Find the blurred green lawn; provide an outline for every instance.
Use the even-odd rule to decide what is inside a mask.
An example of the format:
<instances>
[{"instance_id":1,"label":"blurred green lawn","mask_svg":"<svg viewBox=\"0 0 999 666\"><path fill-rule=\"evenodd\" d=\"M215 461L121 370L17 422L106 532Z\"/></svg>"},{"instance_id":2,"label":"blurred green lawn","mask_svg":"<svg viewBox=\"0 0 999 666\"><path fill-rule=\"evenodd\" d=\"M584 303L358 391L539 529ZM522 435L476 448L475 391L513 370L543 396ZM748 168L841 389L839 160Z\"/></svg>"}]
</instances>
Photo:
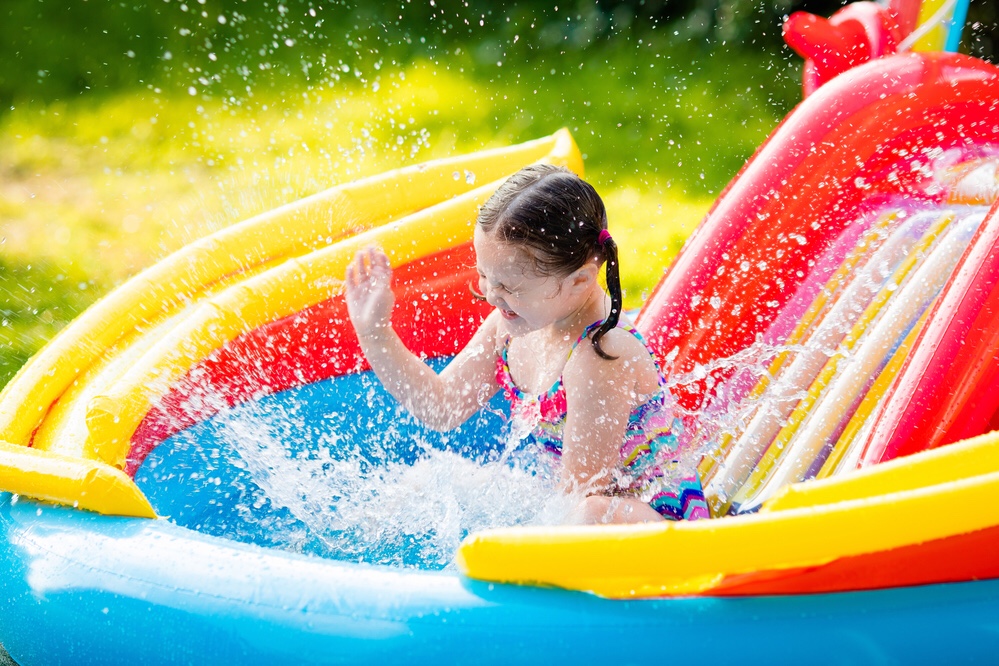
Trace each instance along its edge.
<instances>
[{"instance_id":1,"label":"blurred green lawn","mask_svg":"<svg viewBox=\"0 0 999 666\"><path fill-rule=\"evenodd\" d=\"M623 251L622 268L627 307L638 308L718 193L797 100L799 68L786 57L715 47L708 49L657 37L626 44L612 43L568 55L486 66L458 48L447 58L349 71L334 85L306 85L300 81L253 91L241 99L192 94L183 87L148 87L45 104L16 104L0 118L0 387L7 382L30 355L97 298L138 271L194 239L259 212L339 183L420 161L541 137L565 126L571 130L586 157L588 176L607 201L613 231Z\"/></svg>"}]
</instances>

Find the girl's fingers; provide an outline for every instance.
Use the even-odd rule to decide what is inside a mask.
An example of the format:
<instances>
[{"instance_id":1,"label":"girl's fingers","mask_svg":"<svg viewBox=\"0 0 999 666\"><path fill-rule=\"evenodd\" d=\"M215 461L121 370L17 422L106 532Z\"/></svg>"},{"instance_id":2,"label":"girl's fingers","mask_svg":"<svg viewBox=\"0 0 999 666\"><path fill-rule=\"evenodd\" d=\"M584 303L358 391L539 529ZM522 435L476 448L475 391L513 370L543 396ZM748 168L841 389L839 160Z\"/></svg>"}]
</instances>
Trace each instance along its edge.
<instances>
[{"instance_id":1,"label":"girl's fingers","mask_svg":"<svg viewBox=\"0 0 999 666\"><path fill-rule=\"evenodd\" d=\"M360 280L364 281L368 279L370 262L367 256L367 252L363 250L358 253L356 260L358 275Z\"/></svg>"},{"instance_id":2,"label":"girl's fingers","mask_svg":"<svg viewBox=\"0 0 999 666\"><path fill-rule=\"evenodd\" d=\"M347 265L347 280L351 285L356 286L367 280L367 273L366 264L364 256L364 250L359 250L354 259Z\"/></svg>"},{"instance_id":3,"label":"girl's fingers","mask_svg":"<svg viewBox=\"0 0 999 666\"><path fill-rule=\"evenodd\" d=\"M391 267L388 257L380 248L370 246L357 251L353 261L347 266L347 280L353 285L358 285L376 278L381 279L391 275Z\"/></svg>"},{"instance_id":4,"label":"girl's fingers","mask_svg":"<svg viewBox=\"0 0 999 666\"><path fill-rule=\"evenodd\" d=\"M376 263L372 263L371 270L373 276L383 280L388 279L391 274L391 269L386 259L384 256L380 258L376 258Z\"/></svg>"}]
</instances>

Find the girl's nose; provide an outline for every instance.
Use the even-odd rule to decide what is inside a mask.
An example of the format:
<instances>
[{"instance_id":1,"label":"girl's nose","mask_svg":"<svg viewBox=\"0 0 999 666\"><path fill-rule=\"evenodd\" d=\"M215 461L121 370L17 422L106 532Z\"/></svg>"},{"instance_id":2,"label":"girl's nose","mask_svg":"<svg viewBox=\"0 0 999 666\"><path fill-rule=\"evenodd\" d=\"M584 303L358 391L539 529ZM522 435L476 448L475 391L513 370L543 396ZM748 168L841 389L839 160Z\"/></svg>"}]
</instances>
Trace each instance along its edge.
<instances>
[{"instance_id":1,"label":"girl's nose","mask_svg":"<svg viewBox=\"0 0 999 666\"><path fill-rule=\"evenodd\" d=\"M486 294L486 299L487 303L492 306L498 308L504 305L502 298L496 295L496 290L488 290Z\"/></svg>"},{"instance_id":2,"label":"girl's nose","mask_svg":"<svg viewBox=\"0 0 999 666\"><path fill-rule=\"evenodd\" d=\"M487 303L493 307L500 308L506 305L502 298L498 293L498 289L491 287L485 283L483 291Z\"/></svg>"}]
</instances>

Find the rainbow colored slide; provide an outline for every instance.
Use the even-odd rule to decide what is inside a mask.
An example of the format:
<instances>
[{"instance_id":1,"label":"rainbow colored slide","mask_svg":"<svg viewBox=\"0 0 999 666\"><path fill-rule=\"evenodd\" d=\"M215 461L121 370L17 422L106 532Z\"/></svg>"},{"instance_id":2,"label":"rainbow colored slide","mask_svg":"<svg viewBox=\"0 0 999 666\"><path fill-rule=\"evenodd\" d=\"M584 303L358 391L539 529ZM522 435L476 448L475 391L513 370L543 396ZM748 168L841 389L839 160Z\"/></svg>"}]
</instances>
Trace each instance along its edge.
<instances>
[{"instance_id":1,"label":"rainbow colored slide","mask_svg":"<svg viewBox=\"0 0 999 666\"><path fill-rule=\"evenodd\" d=\"M511 662L644 660L651 654L686 660L855 662L989 660L999 647L999 504L999 392L991 391L999 360L999 69L964 55L907 48L932 36L908 1L886 7L856 2L828 21L797 14L787 24L788 41L807 57L804 101L784 120L719 198L639 315L637 323L667 368L687 452L699 456L714 520L633 526L499 528L473 533L462 543L453 569L339 562L306 538L296 552L276 547L262 523L299 523L248 486L249 471L220 431L242 409L277 415L279 442L290 458L324 464L310 431L332 433L321 441L368 465L415 462L423 449L446 449L480 461L502 450L504 419L498 409L485 411L455 433L434 436L405 418L368 371L344 310L341 277L356 249L377 242L395 265L396 326L409 346L441 365L465 343L486 313L467 290L475 265L470 243L476 208L512 171L543 160L583 171L581 155L568 131L512 147L422 164L330 189L200 239L124 284L65 328L0 393L0 643L16 663L356 663L374 660Z\"/></svg>"}]
</instances>

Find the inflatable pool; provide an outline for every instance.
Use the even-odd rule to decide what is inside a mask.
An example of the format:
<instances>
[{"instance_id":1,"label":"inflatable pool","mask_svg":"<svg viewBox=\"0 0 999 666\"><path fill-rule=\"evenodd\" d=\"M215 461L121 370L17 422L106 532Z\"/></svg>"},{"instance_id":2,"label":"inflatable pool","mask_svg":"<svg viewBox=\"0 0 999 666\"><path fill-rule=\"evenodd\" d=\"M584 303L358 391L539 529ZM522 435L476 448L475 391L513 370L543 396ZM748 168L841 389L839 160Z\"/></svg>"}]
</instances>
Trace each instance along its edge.
<instances>
[{"instance_id":1,"label":"inflatable pool","mask_svg":"<svg viewBox=\"0 0 999 666\"><path fill-rule=\"evenodd\" d=\"M418 165L327 190L201 239L130 280L79 317L23 368L0 396L0 640L16 663L353 663L370 661L645 662L651 655L696 660L859 662L991 659L999 645L999 506L999 394L989 390L999 369L999 68L952 52L894 52L913 27L861 2L824 24L798 15L787 29L807 49L849 35L868 46L868 61L808 60L805 100L785 119L720 197L636 319L668 371L687 450L697 453L716 519L687 523L587 527L515 526L473 531L461 544L454 562L419 542L392 543L382 552L351 552L308 517L350 498L322 497L323 488L297 486L279 501L266 485L281 465L255 469L245 423L263 428L282 462L294 470L352 470L362 477L391 466L412 469L439 454L480 466L509 467L501 406L485 411L453 434L432 434L410 422L370 376L345 313L340 278L356 249L377 242L395 264L396 326L410 347L441 365L465 343L485 313L468 292L474 264L470 241L476 209L506 176L526 164L547 160L582 172L581 154L567 131L524 144Z\"/></svg>"}]
</instances>

